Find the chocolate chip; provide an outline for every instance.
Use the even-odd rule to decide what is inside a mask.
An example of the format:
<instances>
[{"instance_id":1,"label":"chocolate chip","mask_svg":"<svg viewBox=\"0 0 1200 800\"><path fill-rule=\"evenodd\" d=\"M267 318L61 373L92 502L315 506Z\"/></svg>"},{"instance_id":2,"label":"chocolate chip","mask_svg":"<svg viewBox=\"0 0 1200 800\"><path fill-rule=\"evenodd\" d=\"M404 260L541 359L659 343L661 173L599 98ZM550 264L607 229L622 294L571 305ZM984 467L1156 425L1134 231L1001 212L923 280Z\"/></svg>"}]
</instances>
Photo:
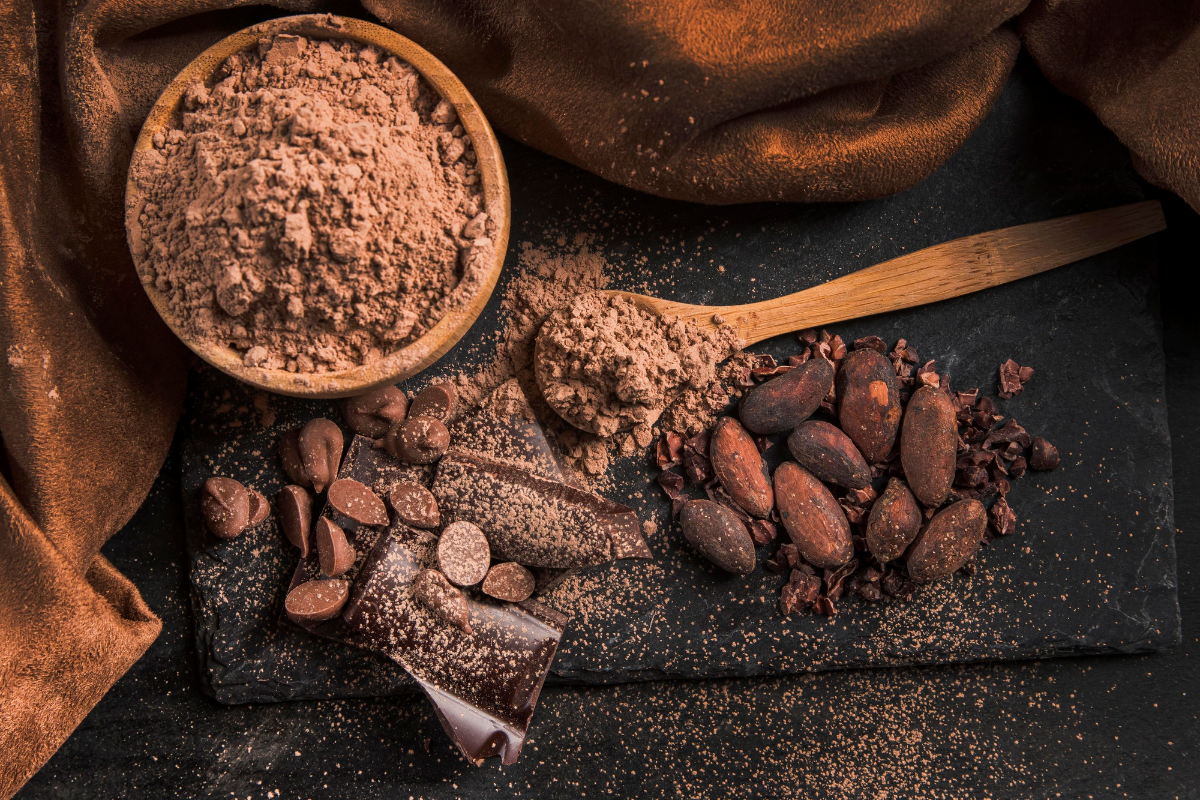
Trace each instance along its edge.
<instances>
[{"instance_id":1,"label":"chocolate chip","mask_svg":"<svg viewBox=\"0 0 1200 800\"><path fill-rule=\"evenodd\" d=\"M217 537L223 539L230 539L241 533L249 525L250 515L250 498L248 490L239 482L233 479L224 477L209 477L201 487L201 511L208 529Z\"/></svg>"},{"instance_id":2,"label":"chocolate chip","mask_svg":"<svg viewBox=\"0 0 1200 800\"><path fill-rule=\"evenodd\" d=\"M285 601L285 611L290 618L300 623L312 623L326 621L336 616L344 606L349 594L350 582L345 580L332 579L330 580L313 580L300 584L290 591Z\"/></svg>"},{"instance_id":3,"label":"chocolate chip","mask_svg":"<svg viewBox=\"0 0 1200 800\"><path fill-rule=\"evenodd\" d=\"M329 577L337 577L345 573L354 563L357 554L348 541L342 529L325 517L321 517L316 524L316 545L322 572Z\"/></svg>"},{"instance_id":4,"label":"chocolate chip","mask_svg":"<svg viewBox=\"0 0 1200 800\"><path fill-rule=\"evenodd\" d=\"M247 527L252 527L258 525L266 519L270 512L270 504L262 493L252 489L248 489L249 497L249 519Z\"/></svg>"},{"instance_id":5,"label":"chocolate chip","mask_svg":"<svg viewBox=\"0 0 1200 800\"><path fill-rule=\"evenodd\" d=\"M413 481L402 481L394 486L389 494L389 500L400 521L409 526L422 529L435 529L440 523L440 513L435 496L425 487Z\"/></svg>"},{"instance_id":6,"label":"chocolate chip","mask_svg":"<svg viewBox=\"0 0 1200 800\"><path fill-rule=\"evenodd\" d=\"M393 424L403 421L406 417L408 402L404 393L394 386L385 386L362 395L346 399L342 406L343 416L347 424L358 433L373 438L383 437Z\"/></svg>"},{"instance_id":7,"label":"chocolate chip","mask_svg":"<svg viewBox=\"0 0 1200 800\"><path fill-rule=\"evenodd\" d=\"M299 448L299 439L300 429L296 428L281 435L277 444L277 450L283 470L291 482L302 487L311 487L312 483L305 471Z\"/></svg>"},{"instance_id":8,"label":"chocolate chip","mask_svg":"<svg viewBox=\"0 0 1200 800\"><path fill-rule=\"evenodd\" d=\"M295 485L289 485L282 488L276 498L276 510L282 530L289 542L300 549L300 557L305 558L309 555L312 520L312 497L305 488Z\"/></svg>"},{"instance_id":9,"label":"chocolate chip","mask_svg":"<svg viewBox=\"0 0 1200 800\"><path fill-rule=\"evenodd\" d=\"M1029 468L1040 471L1047 471L1055 469L1061 463L1058 449L1042 437L1035 437L1032 441L1032 447L1028 462Z\"/></svg>"},{"instance_id":10,"label":"chocolate chip","mask_svg":"<svg viewBox=\"0 0 1200 800\"><path fill-rule=\"evenodd\" d=\"M441 458L449 447L449 432L443 423L436 419L425 417L410 417L405 422L392 426L384 440L384 447L394 456L404 462L412 464L430 464Z\"/></svg>"},{"instance_id":11,"label":"chocolate chip","mask_svg":"<svg viewBox=\"0 0 1200 800\"><path fill-rule=\"evenodd\" d=\"M337 479L329 487L327 496L330 505L337 511L347 517L365 525L385 526L390 522L383 502L370 488L359 482L351 479Z\"/></svg>"},{"instance_id":12,"label":"chocolate chip","mask_svg":"<svg viewBox=\"0 0 1200 800\"><path fill-rule=\"evenodd\" d=\"M535 578L531 572L516 562L505 562L494 566L488 571L481 587L484 593L495 598L511 602L519 602L529 598L535 589Z\"/></svg>"},{"instance_id":13,"label":"chocolate chip","mask_svg":"<svg viewBox=\"0 0 1200 800\"><path fill-rule=\"evenodd\" d=\"M435 384L421 391L414 399L409 410L409 417L425 417L444 421L452 415L456 404L457 392L451 384Z\"/></svg>"},{"instance_id":14,"label":"chocolate chip","mask_svg":"<svg viewBox=\"0 0 1200 800\"><path fill-rule=\"evenodd\" d=\"M443 574L435 570L425 568L414 579L412 585L414 598L423 605L437 618L444 622L458 627L468 633L472 633L469 618L469 606L463 593L449 582Z\"/></svg>"},{"instance_id":15,"label":"chocolate chip","mask_svg":"<svg viewBox=\"0 0 1200 800\"><path fill-rule=\"evenodd\" d=\"M444 575L453 583L459 586L471 586L480 582L487 575L491 556L488 540L481 529L472 523L464 521L450 523L443 531L438 541L437 552L438 565Z\"/></svg>"},{"instance_id":16,"label":"chocolate chip","mask_svg":"<svg viewBox=\"0 0 1200 800\"><path fill-rule=\"evenodd\" d=\"M299 451L305 473L311 482L314 490L320 493L334 480L340 463L343 447L343 437L340 428L329 419L318 418L310 421L301 428L298 440Z\"/></svg>"}]
</instances>

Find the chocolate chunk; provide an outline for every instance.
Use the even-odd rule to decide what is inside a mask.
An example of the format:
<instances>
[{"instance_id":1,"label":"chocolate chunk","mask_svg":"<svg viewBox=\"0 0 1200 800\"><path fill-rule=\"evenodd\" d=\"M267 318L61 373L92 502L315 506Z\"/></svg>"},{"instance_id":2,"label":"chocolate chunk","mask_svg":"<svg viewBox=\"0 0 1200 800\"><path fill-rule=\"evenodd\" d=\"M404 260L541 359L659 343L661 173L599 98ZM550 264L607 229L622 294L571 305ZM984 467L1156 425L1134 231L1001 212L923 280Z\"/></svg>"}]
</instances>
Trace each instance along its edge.
<instances>
[{"instance_id":1,"label":"chocolate chunk","mask_svg":"<svg viewBox=\"0 0 1200 800\"><path fill-rule=\"evenodd\" d=\"M210 477L202 484L200 502L202 515L209 531L220 539L230 539L238 535L248 526L250 519L250 495L246 487L236 480L225 477Z\"/></svg>"},{"instance_id":2,"label":"chocolate chunk","mask_svg":"<svg viewBox=\"0 0 1200 800\"><path fill-rule=\"evenodd\" d=\"M535 578L531 572L516 562L505 562L493 566L487 573L481 587L484 593L494 598L510 602L519 602L527 599L533 594L535 587Z\"/></svg>"},{"instance_id":3,"label":"chocolate chunk","mask_svg":"<svg viewBox=\"0 0 1200 800\"><path fill-rule=\"evenodd\" d=\"M439 464L431 489L448 518L473 522L486 532L494 559L518 562L528 567L571 568L603 563L617 558L652 558L633 509L561 482L548 480L523 470L460 453L448 454Z\"/></svg>"},{"instance_id":4,"label":"chocolate chunk","mask_svg":"<svg viewBox=\"0 0 1200 800\"><path fill-rule=\"evenodd\" d=\"M355 550L350 544L342 528L325 517L319 517L316 527L316 545L322 572L329 577L337 577L342 575L353 566L356 556Z\"/></svg>"},{"instance_id":5,"label":"chocolate chunk","mask_svg":"<svg viewBox=\"0 0 1200 800\"><path fill-rule=\"evenodd\" d=\"M389 431L384 441L385 449L399 460L411 464L427 464L434 463L446 453L450 443L449 432L443 423L436 419L425 417L411 417L404 422L393 426Z\"/></svg>"},{"instance_id":6,"label":"chocolate chunk","mask_svg":"<svg viewBox=\"0 0 1200 800\"><path fill-rule=\"evenodd\" d=\"M491 558L488 540L481 529L473 523L464 521L456 521L447 526L439 537L437 552L438 566L449 581L461 587L473 586L483 580L488 571Z\"/></svg>"},{"instance_id":7,"label":"chocolate chunk","mask_svg":"<svg viewBox=\"0 0 1200 800\"><path fill-rule=\"evenodd\" d=\"M566 622L564 615L531 599L518 604L482 602L466 598L473 634L448 625L430 624L428 612L413 599L412 582L417 573L433 562L436 541L431 534L394 527L378 541L361 568L352 597L342 617L346 624L340 639L381 652L399 663L419 684L433 704L448 734L472 763L499 754L506 765L516 761L545 678Z\"/></svg>"},{"instance_id":8,"label":"chocolate chunk","mask_svg":"<svg viewBox=\"0 0 1200 800\"><path fill-rule=\"evenodd\" d=\"M353 479L341 478L329 485L327 497L330 506L341 514L365 525L388 525L389 519L384 503L370 488Z\"/></svg>"},{"instance_id":9,"label":"chocolate chunk","mask_svg":"<svg viewBox=\"0 0 1200 800\"><path fill-rule=\"evenodd\" d=\"M312 500L307 490L298 485L289 485L282 488L276 498L276 509L282 530L289 542L299 548L301 559L308 557L310 549L310 538L312 523Z\"/></svg>"},{"instance_id":10,"label":"chocolate chunk","mask_svg":"<svg viewBox=\"0 0 1200 800\"><path fill-rule=\"evenodd\" d=\"M443 421L447 420L453 413L457 398L457 392L451 384L434 384L421 391L414 399L409 410L409 417L425 417Z\"/></svg>"},{"instance_id":11,"label":"chocolate chunk","mask_svg":"<svg viewBox=\"0 0 1200 800\"><path fill-rule=\"evenodd\" d=\"M507 464L551 480L564 480L564 474L558 459L557 450L551 443L519 384L514 378L498 386L476 409L461 416L448 426L453 451L462 452L492 461Z\"/></svg>"},{"instance_id":12,"label":"chocolate chunk","mask_svg":"<svg viewBox=\"0 0 1200 800\"><path fill-rule=\"evenodd\" d=\"M304 471L316 492L320 493L331 483L338 471L343 450L343 437L340 428L329 419L317 418L308 422L300 429L298 445Z\"/></svg>"},{"instance_id":13,"label":"chocolate chunk","mask_svg":"<svg viewBox=\"0 0 1200 800\"><path fill-rule=\"evenodd\" d=\"M436 499L428 489L420 484L410 481L403 481L393 486L389 494L389 500L400 522L421 529L435 529L440 523L440 514Z\"/></svg>"},{"instance_id":14,"label":"chocolate chunk","mask_svg":"<svg viewBox=\"0 0 1200 800\"><path fill-rule=\"evenodd\" d=\"M285 601L285 613L293 620L300 623L314 623L326 621L336 617L345 605L349 595L350 581L338 579L314 580L302 583L296 586L289 592Z\"/></svg>"},{"instance_id":15,"label":"chocolate chunk","mask_svg":"<svg viewBox=\"0 0 1200 800\"><path fill-rule=\"evenodd\" d=\"M753 571L755 564L754 542L743 521L728 508L708 500L696 500L685 503L680 514L680 525L685 539L704 557L717 566L736 575L746 575Z\"/></svg>"},{"instance_id":16,"label":"chocolate chunk","mask_svg":"<svg viewBox=\"0 0 1200 800\"><path fill-rule=\"evenodd\" d=\"M394 386L385 386L355 397L347 398L342 405L343 418L356 433L373 438L383 437L394 424L403 421L406 417L408 402L404 393Z\"/></svg>"},{"instance_id":17,"label":"chocolate chunk","mask_svg":"<svg viewBox=\"0 0 1200 800\"><path fill-rule=\"evenodd\" d=\"M471 633L469 606L465 596L460 589L452 585L445 575L433 569L424 569L412 581L413 596L420 603L436 618L445 623L456 626L467 633Z\"/></svg>"},{"instance_id":18,"label":"chocolate chunk","mask_svg":"<svg viewBox=\"0 0 1200 800\"><path fill-rule=\"evenodd\" d=\"M299 447L299 439L300 429L296 428L285 433L280 436L277 443L277 450L283 470L291 482L302 487L311 487L312 483L305 470Z\"/></svg>"},{"instance_id":19,"label":"chocolate chunk","mask_svg":"<svg viewBox=\"0 0 1200 800\"><path fill-rule=\"evenodd\" d=\"M262 493L252 488L248 488L249 514L249 519L247 524L247 528L256 526L265 520L270 512L270 504Z\"/></svg>"},{"instance_id":20,"label":"chocolate chunk","mask_svg":"<svg viewBox=\"0 0 1200 800\"><path fill-rule=\"evenodd\" d=\"M1028 462L1029 468L1040 471L1047 471L1055 469L1061 463L1058 449L1042 437L1035 437L1032 441L1032 447Z\"/></svg>"}]
</instances>

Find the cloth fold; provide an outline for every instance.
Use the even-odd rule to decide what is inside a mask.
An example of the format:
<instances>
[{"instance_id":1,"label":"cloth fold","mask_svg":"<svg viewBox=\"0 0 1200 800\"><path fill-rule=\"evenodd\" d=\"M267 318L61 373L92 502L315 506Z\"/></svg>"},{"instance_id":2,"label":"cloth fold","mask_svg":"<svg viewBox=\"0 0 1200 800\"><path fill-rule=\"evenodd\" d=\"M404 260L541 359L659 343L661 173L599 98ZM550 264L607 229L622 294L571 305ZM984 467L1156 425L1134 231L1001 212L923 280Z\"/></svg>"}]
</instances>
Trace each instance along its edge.
<instances>
[{"instance_id":1,"label":"cloth fold","mask_svg":"<svg viewBox=\"0 0 1200 800\"><path fill-rule=\"evenodd\" d=\"M121 194L133 140L150 105L183 65L220 37L272 15L325 11L375 17L429 49L463 79L499 131L613 181L662 196L709 203L858 200L900 191L930 174L973 133L999 94L1023 43L1054 85L1087 105L1130 149L1141 174L1200 208L1200 6L1184 2L1130 4L1117 0L990 0L915 0L884 5L875 0L705 3L568 0L364 0L365 8L350 1L278 0L267 7L242 0L62 0L58 3L12 0L0 7L0 433L6 456L0 468L0 797L12 796L155 638L160 625L131 583L98 554L102 544L126 523L145 497L167 452L182 400L189 358L154 313L138 283L125 243Z\"/></svg>"}]
</instances>

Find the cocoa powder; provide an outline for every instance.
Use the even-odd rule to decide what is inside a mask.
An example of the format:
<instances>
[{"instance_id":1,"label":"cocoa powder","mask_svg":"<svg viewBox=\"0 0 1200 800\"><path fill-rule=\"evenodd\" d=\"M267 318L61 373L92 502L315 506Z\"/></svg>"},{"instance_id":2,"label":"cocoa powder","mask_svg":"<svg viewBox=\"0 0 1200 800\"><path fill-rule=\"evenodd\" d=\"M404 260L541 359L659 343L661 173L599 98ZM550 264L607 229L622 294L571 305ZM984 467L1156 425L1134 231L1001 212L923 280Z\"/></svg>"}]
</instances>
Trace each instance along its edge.
<instances>
[{"instance_id":1,"label":"cocoa powder","mask_svg":"<svg viewBox=\"0 0 1200 800\"><path fill-rule=\"evenodd\" d=\"M131 175L143 196L131 216L131 245L142 280L162 292L187 335L200 342L236 347L247 366L305 372L341 370L372 361L420 337L451 307L465 300L453 290L487 268L494 250L474 151L453 110L411 66L370 46L281 35L261 43L258 50L230 55L210 85L196 83L185 92L180 113L131 167Z\"/></svg>"}]
</instances>

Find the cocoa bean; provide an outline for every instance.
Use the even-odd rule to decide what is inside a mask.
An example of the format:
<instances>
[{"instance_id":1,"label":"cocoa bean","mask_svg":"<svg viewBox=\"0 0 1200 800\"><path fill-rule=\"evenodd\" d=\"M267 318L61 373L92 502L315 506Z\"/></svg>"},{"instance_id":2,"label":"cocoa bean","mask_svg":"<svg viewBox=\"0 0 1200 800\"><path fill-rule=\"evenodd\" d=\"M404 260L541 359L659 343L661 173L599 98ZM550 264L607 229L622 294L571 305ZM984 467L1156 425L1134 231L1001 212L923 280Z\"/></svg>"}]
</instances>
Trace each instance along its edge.
<instances>
[{"instance_id":1,"label":"cocoa bean","mask_svg":"<svg viewBox=\"0 0 1200 800\"><path fill-rule=\"evenodd\" d=\"M684 537L700 554L719 567L736 575L746 575L753 571L755 564L754 543L745 525L733 510L712 501L698 499L687 501L680 513L680 524Z\"/></svg>"},{"instance_id":2,"label":"cocoa bean","mask_svg":"<svg viewBox=\"0 0 1200 800\"><path fill-rule=\"evenodd\" d=\"M821 480L851 489L862 489L871 484L871 469L850 438L834 425L822 421L810 420L799 425L788 438L787 445L795 460Z\"/></svg>"},{"instance_id":3,"label":"cocoa bean","mask_svg":"<svg viewBox=\"0 0 1200 800\"><path fill-rule=\"evenodd\" d=\"M901 463L911 491L920 502L929 507L939 507L950 493L955 477L958 439L956 414L949 397L938 388L923 386L913 393L905 411L901 436Z\"/></svg>"},{"instance_id":4,"label":"cocoa bean","mask_svg":"<svg viewBox=\"0 0 1200 800\"><path fill-rule=\"evenodd\" d=\"M783 524L793 542L806 561L819 568L836 567L849 561L855 553L849 523L842 509L824 484L800 465L793 462L785 462L777 468L774 477L775 500Z\"/></svg>"},{"instance_id":5,"label":"cocoa bean","mask_svg":"<svg viewBox=\"0 0 1200 800\"><path fill-rule=\"evenodd\" d=\"M886 459L894 444L902 413L894 367L885 356L873 349L865 348L849 353L843 361L837 375L838 414L841 426L869 463L878 463Z\"/></svg>"},{"instance_id":6,"label":"cocoa bean","mask_svg":"<svg viewBox=\"0 0 1200 800\"><path fill-rule=\"evenodd\" d=\"M834 377L834 367L827 359L813 359L791 370L748 391L739 406L739 416L743 425L749 430L758 434L772 434L791 430L812 415L832 388Z\"/></svg>"},{"instance_id":7,"label":"cocoa bean","mask_svg":"<svg viewBox=\"0 0 1200 800\"><path fill-rule=\"evenodd\" d=\"M970 560L980 546L987 523L987 513L985 507L977 500L970 499L957 502L940 511L918 535L905 558L910 579L920 582L936 581L952 574Z\"/></svg>"},{"instance_id":8,"label":"cocoa bean","mask_svg":"<svg viewBox=\"0 0 1200 800\"><path fill-rule=\"evenodd\" d=\"M882 563L900 558L917 535L922 521L922 513L915 499L905 483L897 478L891 478L882 494L872 506L865 533L867 547L877 560Z\"/></svg>"},{"instance_id":9,"label":"cocoa bean","mask_svg":"<svg viewBox=\"0 0 1200 800\"><path fill-rule=\"evenodd\" d=\"M713 471L725 491L749 514L759 517L767 517L773 505L773 494L768 469L753 439L737 420L731 417L722 417L714 427L710 440L709 455Z\"/></svg>"}]
</instances>

